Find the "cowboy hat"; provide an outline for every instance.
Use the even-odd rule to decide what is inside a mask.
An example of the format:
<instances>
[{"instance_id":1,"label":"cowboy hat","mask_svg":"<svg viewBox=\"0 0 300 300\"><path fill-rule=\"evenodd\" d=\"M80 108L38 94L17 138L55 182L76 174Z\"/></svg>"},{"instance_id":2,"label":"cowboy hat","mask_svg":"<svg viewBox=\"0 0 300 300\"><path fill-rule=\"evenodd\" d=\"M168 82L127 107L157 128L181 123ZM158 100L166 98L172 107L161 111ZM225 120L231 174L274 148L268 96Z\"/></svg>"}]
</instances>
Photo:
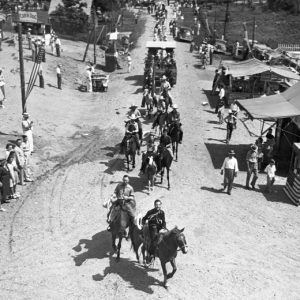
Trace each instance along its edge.
<instances>
[{"instance_id":1,"label":"cowboy hat","mask_svg":"<svg viewBox=\"0 0 300 300\"><path fill-rule=\"evenodd\" d=\"M164 97L164 96L161 95L159 99L162 100L166 99Z\"/></svg>"},{"instance_id":2,"label":"cowboy hat","mask_svg":"<svg viewBox=\"0 0 300 300\"><path fill-rule=\"evenodd\" d=\"M129 107L130 108L136 107L137 108L139 106L133 103L131 103Z\"/></svg>"},{"instance_id":3,"label":"cowboy hat","mask_svg":"<svg viewBox=\"0 0 300 300\"><path fill-rule=\"evenodd\" d=\"M23 116L28 116L29 117L30 116L29 113L25 112L24 111Z\"/></svg>"},{"instance_id":4,"label":"cowboy hat","mask_svg":"<svg viewBox=\"0 0 300 300\"><path fill-rule=\"evenodd\" d=\"M232 114L233 113L231 109L229 109L228 112L230 114Z\"/></svg>"},{"instance_id":5,"label":"cowboy hat","mask_svg":"<svg viewBox=\"0 0 300 300\"><path fill-rule=\"evenodd\" d=\"M173 109L178 109L178 105L176 104L174 104L173 107Z\"/></svg>"},{"instance_id":6,"label":"cowboy hat","mask_svg":"<svg viewBox=\"0 0 300 300\"><path fill-rule=\"evenodd\" d=\"M271 159L270 162L271 163L275 164L275 160L273 159Z\"/></svg>"},{"instance_id":7,"label":"cowboy hat","mask_svg":"<svg viewBox=\"0 0 300 300\"><path fill-rule=\"evenodd\" d=\"M161 80L166 80L167 79L165 75L164 74L161 78Z\"/></svg>"},{"instance_id":8,"label":"cowboy hat","mask_svg":"<svg viewBox=\"0 0 300 300\"><path fill-rule=\"evenodd\" d=\"M253 144L252 143L251 148L252 150L256 151L258 149L257 145Z\"/></svg>"},{"instance_id":9,"label":"cowboy hat","mask_svg":"<svg viewBox=\"0 0 300 300\"><path fill-rule=\"evenodd\" d=\"M228 155L235 155L235 154L234 150L230 150L228 153Z\"/></svg>"}]
</instances>

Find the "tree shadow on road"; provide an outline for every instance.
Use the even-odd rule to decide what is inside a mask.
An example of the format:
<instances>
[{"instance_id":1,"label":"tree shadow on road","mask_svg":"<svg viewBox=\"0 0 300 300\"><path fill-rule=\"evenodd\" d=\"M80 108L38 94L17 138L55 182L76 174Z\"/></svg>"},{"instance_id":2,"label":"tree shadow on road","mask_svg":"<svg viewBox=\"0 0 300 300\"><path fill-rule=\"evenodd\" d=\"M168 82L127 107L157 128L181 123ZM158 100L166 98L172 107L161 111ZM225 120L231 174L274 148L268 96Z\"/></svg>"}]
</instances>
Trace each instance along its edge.
<instances>
[{"instance_id":1,"label":"tree shadow on road","mask_svg":"<svg viewBox=\"0 0 300 300\"><path fill-rule=\"evenodd\" d=\"M129 76L125 78L125 81L134 81L136 82L132 83L132 85L141 86L143 86L143 82L144 76L142 75L132 75L134 76Z\"/></svg>"}]
</instances>

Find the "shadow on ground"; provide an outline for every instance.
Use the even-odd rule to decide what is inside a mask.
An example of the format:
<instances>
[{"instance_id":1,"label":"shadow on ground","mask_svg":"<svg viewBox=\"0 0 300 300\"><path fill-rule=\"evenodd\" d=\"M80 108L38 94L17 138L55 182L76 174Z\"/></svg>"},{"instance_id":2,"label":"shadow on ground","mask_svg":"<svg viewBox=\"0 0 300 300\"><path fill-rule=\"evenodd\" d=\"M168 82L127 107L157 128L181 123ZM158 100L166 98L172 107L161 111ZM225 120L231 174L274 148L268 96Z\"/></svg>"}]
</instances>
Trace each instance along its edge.
<instances>
[{"instance_id":1,"label":"shadow on ground","mask_svg":"<svg viewBox=\"0 0 300 300\"><path fill-rule=\"evenodd\" d=\"M131 285L131 287L137 290L140 290L146 293L150 294L154 293L150 286L153 285L159 285L160 283L158 280L151 276L149 276L147 270L138 264L133 262L126 258L121 258L118 263L115 258L112 254L111 239L111 234L106 231L102 231L94 235L93 235L91 239L81 239L76 246L72 248L76 253L84 251L85 252L72 256L76 266L80 266L89 259L100 259L109 258L109 265L104 270L103 274L96 274L92 276L94 281L100 281L104 280L107 275L112 274L116 274Z\"/></svg>"}]
</instances>

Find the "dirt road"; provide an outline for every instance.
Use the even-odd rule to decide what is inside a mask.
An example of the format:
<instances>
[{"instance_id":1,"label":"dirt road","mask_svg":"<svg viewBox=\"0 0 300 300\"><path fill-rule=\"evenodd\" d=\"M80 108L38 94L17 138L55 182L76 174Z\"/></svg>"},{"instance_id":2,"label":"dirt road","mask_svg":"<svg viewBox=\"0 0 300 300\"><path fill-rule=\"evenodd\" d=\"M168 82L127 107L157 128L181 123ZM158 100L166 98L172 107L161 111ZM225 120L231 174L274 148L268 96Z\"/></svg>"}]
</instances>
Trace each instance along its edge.
<instances>
[{"instance_id":1,"label":"dirt road","mask_svg":"<svg viewBox=\"0 0 300 300\"><path fill-rule=\"evenodd\" d=\"M107 94L87 94L74 90L74 77L65 76L65 83L61 92L55 88L55 64L61 60L65 74L80 73L85 67L79 62L84 44L65 42L64 57L60 60L50 55L45 79L48 84L44 92L35 87L27 108L36 124L34 133L37 147L35 172L40 174L34 184L22 190L23 197L20 201L7 206L8 213L1 215L0 279L1 299L223 299L299 299L300 292L299 215L297 208L286 201L280 189L267 199L260 191L248 191L243 188L246 176L242 166L246 147L253 141L241 121L233 137L232 144L228 146L223 143L226 131L216 123L216 117L210 107L201 104L208 99L203 91L210 89L213 69L199 70L197 57L189 52L189 44L177 43L176 57L178 66L178 83L172 92L181 112L184 131L184 141L179 151L179 161L173 163L171 174L171 191L166 190L166 184L158 184L150 197L146 192L146 181L138 175L138 168L130 173L130 182L135 189L138 209L142 214L152 207L154 199L161 198L167 218L167 227L184 227L189 249L188 255L178 254L178 270L167 291L161 286L162 274L158 261L153 269L147 270L137 263L129 242L123 241L121 260L118 264L110 254L111 248L110 234L106 230L106 212L102 205L125 173L123 157L119 157L117 145L123 137L125 114L131 102L140 103L146 41L152 39L151 31L155 20L145 15L147 19L145 31L132 54L134 68L130 74L126 73L126 68L112 75ZM231 197L220 192L222 178L218 171L226 154L232 147L236 152L242 168ZM1 112L2 124L1 132L9 132L13 123L18 128L20 114L17 89L10 84L9 93L10 99L5 112ZM19 75L7 72L9 82L17 82ZM259 179L259 186L263 186L265 178L262 174ZM17 61L13 61L6 70L17 66ZM144 122L144 131L149 130L150 125ZM278 185L285 183L280 179ZM16 50L9 49L9 54Z\"/></svg>"}]
</instances>

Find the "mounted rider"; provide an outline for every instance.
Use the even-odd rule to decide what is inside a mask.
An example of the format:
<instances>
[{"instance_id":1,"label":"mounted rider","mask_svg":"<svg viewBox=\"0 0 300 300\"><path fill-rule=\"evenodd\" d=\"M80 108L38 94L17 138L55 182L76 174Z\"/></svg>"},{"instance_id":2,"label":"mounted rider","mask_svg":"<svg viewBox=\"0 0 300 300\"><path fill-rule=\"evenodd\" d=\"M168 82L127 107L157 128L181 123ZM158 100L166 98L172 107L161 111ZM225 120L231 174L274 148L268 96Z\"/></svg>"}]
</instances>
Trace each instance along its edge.
<instances>
[{"instance_id":1,"label":"mounted rider","mask_svg":"<svg viewBox=\"0 0 300 300\"><path fill-rule=\"evenodd\" d=\"M178 124L179 128L179 142L181 145L183 136L182 126L181 128L182 125L180 121L180 113L178 111L178 105L176 104L173 105L173 110L169 113L168 120L169 127L170 129L169 133L171 132L173 124L176 123Z\"/></svg>"},{"instance_id":2,"label":"mounted rider","mask_svg":"<svg viewBox=\"0 0 300 300\"><path fill-rule=\"evenodd\" d=\"M130 119L131 116L135 116L135 122L137 123L138 127L138 131L139 139L142 140L142 124L140 120L141 116L141 114L138 108L137 108L138 106L132 103L130 107L128 108L130 109L128 113L127 114Z\"/></svg>"},{"instance_id":3,"label":"mounted rider","mask_svg":"<svg viewBox=\"0 0 300 300\"><path fill-rule=\"evenodd\" d=\"M151 156L153 159L153 161L155 161L156 153L156 149L154 135L152 134L150 134L149 139L147 143L147 152L145 153L143 153L142 159L142 163L140 171L141 172L144 174L147 163L147 158L148 160Z\"/></svg>"},{"instance_id":4,"label":"mounted rider","mask_svg":"<svg viewBox=\"0 0 300 300\"><path fill-rule=\"evenodd\" d=\"M168 83L167 78L164 74L161 78L160 94L163 94L163 96L166 92L168 95L168 91L171 90L171 86L169 82Z\"/></svg>"},{"instance_id":5,"label":"mounted rider","mask_svg":"<svg viewBox=\"0 0 300 300\"><path fill-rule=\"evenodd\" d=\"M154 117L153 126L152 124L152 129L153 129L157 126L159 125L159 120L160 114L161 116L164 112L165 113L166 108L165 99L162 95L159 98L158 102L157 100L157 111Z\"/></svg>"},{"instance_id":6,"label":"mounted rider","mask_svg":"<svg viewBox=\"0 0 300 300\"><path fill-rule=\"evenodd\" d=\"M173 159L172 142L172 140L170 136L168 134L168 130L164 128L162 136L160 138L160 145L159 145L161 156L164 148L165 149L170 153L170 154Z\"/></svg>"},{"instance_id":7,"label":"mounted rider","mask_svg":"<svg viewBox=\"0 0 300 300\"><path fill-rule=\"evenodd\" d=\"M109 211L107 215L107 222L111 225L112 222L116 217L120 209L122 209L127 212L131 224L135 224L135 205L136 207L134 192L133 188L129 183L129 179L128 175L124 175L123 178L122 183L119 183L110 199L111 204L112 204ZM111 230L110 225L109 225L107 229L109 231Z\"/></svg>"},{"instance_id":8,"label":"mounted rider","mask_svg":"<svg viewBox=\"0 0 300 300\"><path fill-rule=\"evenodd\" d=\"M133 136L136 142L137 148L137 152L139 156L140 152L140 146L138 133L139 131L138 125L136 122L137 117L133 114L129 117L129 121L125 121L125 135L121 143L121 152L124 152L126 140Z\"/></svg>"},{"instance_id":9,"label":"mounted rider","mask_svg":"<svg viewBox=\"0 0 300 300\"><path fill-rule=\"evenodd\" d=\"M166 229L165 214L163 210L161 210L161 206L162 204L161 200L157 199L154 203L154 209L149 210L143 218L142 220L142 224L145 224L147 220L148 221L150 240L151 238L151 243L149 249L149 253L152 259L154 258L155 254L155 250L157 246L158 242L159 231L163 229Z\"/></svg>"}]
</instances>

